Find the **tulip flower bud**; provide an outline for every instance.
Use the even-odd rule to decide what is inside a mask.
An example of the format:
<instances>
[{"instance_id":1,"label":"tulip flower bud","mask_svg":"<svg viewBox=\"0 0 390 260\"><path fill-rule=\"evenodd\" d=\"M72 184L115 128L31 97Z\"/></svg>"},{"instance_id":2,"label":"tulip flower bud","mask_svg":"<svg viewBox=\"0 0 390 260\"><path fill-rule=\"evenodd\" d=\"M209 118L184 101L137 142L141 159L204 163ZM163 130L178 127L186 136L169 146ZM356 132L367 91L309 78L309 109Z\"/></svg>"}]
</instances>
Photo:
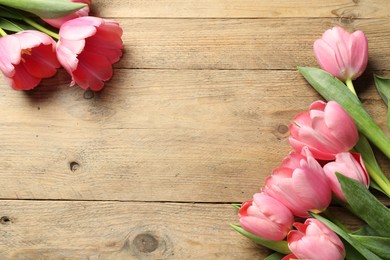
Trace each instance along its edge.
<instances>
[{"instance_id":1,"label":"tulip flower bud","mask_svg":"<svg viewBox=\"0 0 390 260\"><path fill-rule=\"evenodd\" d=\"M327 163L323 168L325 173L327 177L331 188L335 195L343 201L347 201L346 200L341 189L341 187L336 175L337 172L344 175L348 177L356 180L363 184L368 188L369 186L369 176L367 172L362 158L360 154L354 153L345 152L336 155L336 161Z\"/></svg>"},{"instance_id":2,"label":"tulip flower bud","mask_svg":"<svg viewBox=\"0 0 390 260\"><path fill-rule=\"evenodd\" d=\"M295 216L304 217L309 217L308 211L317 213L326 209L330 203L331 199L331 190L329 186L325 175L322 168L316 160L312 156L307 147L302 150L303 155L293 151L288 157L284 159L280 167L274 170L271 176L267 177L263 192L276 199L285 205Z\"/></svg>"},{"instance_id":3,"label":"tulip flower bud","mask_svg":"<svg viewBox=\"0 0 390 260\"><path fill-rule=\"evenodd\" d=\"M366 35L361 31L355 31L354 33L350 33L339 27L334 27L334 28L327 30L320 39L316 40L313 47L315 55L320 66L324 70L343 81L353 80L360 76L366 68L368 60L368 45Z\"/></svg>"},{"instance_id":4,"label":"tulip flower bud","mask_svg":"<svg viewBox=\"0 0 390 260\"><path fill-rule=\"evenodd\" d=\"M346 256L344 245L340 239L333 231L320 221L316 219L310 218L306 220L304 224L296 222L294 226L297 230L290 231L287 237L288 245L291 251L297 259L335 260L342 260Z\"/></svg>"},{"instance_id":5,"label":"tulip flower bud","mask_svg":"<svg viewBox=\"0 0 390 260\"><path fill-rule=\"evenodd\" d=\"M246 230L256 235L269 240L283 240L291 228L294 221L292 213L281 203L275 199L263 193L258 193L253 196L253 200L248 201L243 203L238 213L240 220L240 225Z\"/></svg>"},{"instance_id":6,"label":"tulip flower bud","mask_svg":"<svg viewBox=\"0 0 390 260\"><path fill-rule=\"evenodd\" d=\"M289 128L290 132L289 141L293 148L299 152L301 151L303 147L307 146L315 158L321 160L333 160L338 153L350 151L358 141L358 133L357 128L353 120L343 108L337 103L333 101L326 103L322 101L317 101L311 104L309 111L302 112L295 116L293 125L292 123Z\"/></svg>"}]
</instances>

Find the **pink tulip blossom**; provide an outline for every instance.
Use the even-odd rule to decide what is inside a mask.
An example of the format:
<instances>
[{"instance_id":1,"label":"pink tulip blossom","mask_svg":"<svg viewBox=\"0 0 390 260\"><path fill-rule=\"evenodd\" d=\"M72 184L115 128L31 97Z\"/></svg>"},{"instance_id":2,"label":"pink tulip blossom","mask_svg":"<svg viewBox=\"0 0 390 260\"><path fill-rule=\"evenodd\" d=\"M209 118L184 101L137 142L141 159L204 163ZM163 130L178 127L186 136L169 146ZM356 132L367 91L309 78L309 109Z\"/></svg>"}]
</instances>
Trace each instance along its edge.
<instances>
[{"instance_id":1,"label":"pink tulip blossom","mask_svg":"<svg viewBox=\"0 0 390 260\"><path fill-rule=\"evenodd\" d=\"M305 259L328 260L342 260L346 256L344 245L340 239L333 231L320 221L316 219L310 218L306 220L304 224L296 222L294 226L297 230L290 231L287 237L288 246L297 259Z\"/></svg>"},{"instance_id":2,"label":"pink tulip blossom","mask_svg":"<svg viewBox=\"0 0 390 260\"><path fill-rule=\"evenodd\" d=\"M80 87L85 89L90 88L91 90L98 91L104 87L104 82L110 79L113 73L112 64L118 61L122 54L123 44L121 38L122 34L122 30L117 22L101 18L88 16L74 19L67 22L62 25L59 32L60 38L57 48L57 56L60 63L72 77L71 87L77 83Z\"/></svg>"},{"instance_id":3,"label":"pink tulip blossom","mask_svg":"<svg viewBox=\"0 0 390 260\"><path fill-rule=\"evenodd\" d=\"M323 168L325 173L327 177L331 188L335 195L343 201L346 201L345 197L341 189L341 187L336 175L336 171L337 172L344 175L348 177L356 180L363 184L368 188L370 179L366 169L362 158L360 154L354 153L345 152L336 155L336 161L327 163Z\"/></svg>"},{"instance_id":4,"label":"pink tulip blossom","mask_svg":"<svg viewBox=\"0 0 390 260\"><path fill-rule=\"evenodd\" d=\"M258 236L271 240L283 240L291 229L294 219L292 213L281 203L275 199L263 193L258 193L253 196L253 200L248 201L243 203L238 213L240 220L240 225L246 230Z\"/></svg>"},{"instance_id":5,"label":"pink tulip blossom","mask_svg":"<svg viewBox=\"0 0 390 260\"><path fill-rule=\"evenodd\" d=\"M291 152L283 161L280 167L275 169L271 175L267 177L263 192L279 201L292 211L291 212L296 216L303 217L309 217L308 211L318 213L326 209L330 203L331 199L331 191L325 175L321 166L312 156L307 147L302 149L302 154L295 152Z\"/></svg>"},{"instance_id":6,"label":"pink tulip blossom","mask_svg":"<svg viewBox=\"0 0 390 260\"><path fill-rule=\"evenodd\" d=\"M355 31L354 33L350 33L339 27L334 27L325 32L322 37L314 42L314 53L321 68L343 81L353 80L360 76L366 68L368 60L368 45L366 35L361 31Z\"/></svg>"},{"instance_id":7,"label":"pink tulip blossom","mask_svg":"<svg viewBox=\"0 0 390 260\"><path fill-rule=\"evenodd\" d=\"M84 7L71 14L64 17L52 19L43 19L45 22L53 26L54 27L59 28L66 22L73 19L80 17L88 16L89 15L90 7L92 0L68 0L72 2L83 3L87 4L88 5Z\"/></svg>"},{"instance_id":8,"label":"pink tulip blossom","mask_svg":"<svg viewBox=\"0 0 390 260\"><path fill-rule=\"evenodd\" d=\"M0 69L4 75L7 82L16 90L29 90L35 88L40 83L43 78L48 78L55 75L60 65L56 57L55 48L56 42L46 34L33 30L27 30L14 34L5 36L0 39Z\"/></svg>"},{"instance_id":9,"label":"pink tulip blossom","mask_svg":"<svg viewBox=\"0 0 390 260\"><path fill-rule=\"evenodd\" d=\"M358 133L357 128L353 120L339 104L333 101L326 103L322 101L317 101L311 104L309 111L302 112L296 115L294 119L294 123L289 126L290 134L289 141L293 148L299 152L303 147L307 146L310 150L315 158L321 160L333 160L338 153L350 151L358 141Z\"/></svg>"}]
</instances>

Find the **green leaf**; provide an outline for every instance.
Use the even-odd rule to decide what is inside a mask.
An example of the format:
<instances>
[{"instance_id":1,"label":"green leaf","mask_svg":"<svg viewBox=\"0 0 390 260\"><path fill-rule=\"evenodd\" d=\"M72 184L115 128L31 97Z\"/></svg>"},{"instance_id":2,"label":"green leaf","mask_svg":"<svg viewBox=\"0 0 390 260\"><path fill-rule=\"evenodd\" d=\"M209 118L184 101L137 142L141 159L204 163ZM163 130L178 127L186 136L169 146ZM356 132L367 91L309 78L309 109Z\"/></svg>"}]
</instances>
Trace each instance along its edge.
<instances>
[{"instance_id":1,"label":"green leaf","mask_svg":"<svg viewBox=\"0 0 390 260\"><path fill-rule=\"evenodd\" d=\"M355 235L368 236L378 236L377 232L370 227L369 225L365 225L363 226L359 229L352 233Z\"/></svg>"},{"instance_id":2,"label":"green leaf","mask_svg":"<svg viewBox=\"0 0 390 260\"><path fill-rule=\"evenodd\" d=\"M238 210L241 208L241 204L232 204L233 207Z\"/></svg>"},{"instance_id":3,"label":"green leaf","mask_svg":"<svg viewBox=\"0 0 390 260\"><path fill-rule=\"evenodd\" d=\"M86 6L86 4L79 3L75 3L68 0L0 0L0 4L3 5L32 13L42 18L57 18L65 16L70 14Z\"/></svg>"},{"instance_id":4,"label":"green leaf","mask_svg":"<svg viewBox=\"0 0 390 260\"><path fill-rule=\"evenodd\" d=\"M385 78L374 74L374 78L376 87L378 91L378 92L387 106L388 106L387 117L388 128L390 129L390 78Z\"/></svg>"},{"instance_id":5,"label":"green leaf","mask_svg":"<svg viewBox=\"0 0 390 260\"><path fill-rule=\"evenodd\" d=\"M349 205L349 207L354 214L366 222L375 232L381 236L386 237L390 237L390 210L385 206L370 193L363 184L336 172L337 177L339 181L344 195Z\"/></svg>"},{"instance_id":6,"label":"green leaf","mask_svg":"<svg viewBox=\"0 0 390 260\"><path fill-rule=\"evenodd\" d=\"M340 104L349 114L354 120L360 132L362 133L374 144L390 159L390 139L373 120L363 107L357 96L352 93L343 82L342 82L328 73L320 69L307 67L298 67L299 71L317 92L321 94L327 101L333 100Z\"/></svg>"},{"instance_id":7,"label":"green leaf","mask_svg":"<svg viewBox=\"0 0 390 260\"><path fill-rule=\"evenodd\" d=\"M354 239L358 241L371 251L382 258L383 259L390 259L390 238L381 237L373 236L363 236L351 234L350 236Z\"/></svg>"},{"instance_id":8,"label":"green leaf","mask_svg":"<svg viewBox=\"0 0 390 260\"><path fill-rule=\"evenodd\" d=\"M375 181L372 186L375 188L376 183L380 188L379 190L385 194L390 197L390 182L388 178L387 178L378 164L371 146L365 136L361 135L360 134L358 142L353 149L362 155L367 171L370 175L371 179Z\"/></svg>"},{"instance_id":9,"label":"green leaf","mask_svg":"<svg viewBox=\"0 0 390 260\"><path fill-rule=\"evenodd\" d=\"M1 28L8 31L14 32L18 32L23 31L23 28L22 28L18 25L14 23L9 20L0 17L0 28Z\"/></svg>"},{"instance_id":10,"label":"green leaf","mask_svg":"<svg viewBox=\"0 0 390 260\"><path fill-rule=\"evenodd\" d=\"M244 229L239 225L231 224L230 226L234 229L239 233L250 239L256 243L266 247L277 252L284 254L289 254L290 252L289 248L288 247L287 241L275 241L266 239L255 235L249 232Z\"/></svg>"},{"instance_id":11,"label":"green leaf","mask_svg":"<svg viewBox=\"0 0 390 260\"><path fill-rule=\"evenodd\" d=\"M24 17L22 15L18 14L18 12L11 8L8 8L0 5L0 17L6 18L13 19L23 20Z\"/></svg>"},{"instance_id":12,"label":"green leaf","mask_svg":"<svg viewBox=\"0 0 390 260\"><path fill-rule=\"evenodd\" d=\"M344 245L346 253L345 259L348 260L366 260L366 258L362 255L351 245L342 238L341 239Z\"/></svg>"},{"instance_id":13,"label":"green leaf","mask_svg":"<svg viewBox=\"0 0 390 260\"><path fill-rule=\"evenodd\" d=\"M379 93L386 105L388 105L390 102L389 103L390 97L390 78L387 78L379 76L374 74L374 78L376 87Z\"/></svg>"},{"instance_id":14,"label":"green leaf","mask_svg":"<svg viewBox=\"0 0 390 260\"><path fill-rule=\"evenodd\" d=\"M364 257L367 259L374 260L378 260L382 259L380 258L375 254L368 249L361 243L357 240L353 239L349 234L344 231L332 222L325 218L319 215L312 213L310 213L313 217L321 221L346 241L354 248Z\"/></svg>"},{"instance_id":15,"label":"green leaf","mask_svg":"<svg viewBox=\"0 0 390 260\"><path fill-rule=\"evenodd\" d=\"M280 260L286 255L276 252L274 253L273 253L266 257L264 260Z\"/></svg>"}]
</instances>

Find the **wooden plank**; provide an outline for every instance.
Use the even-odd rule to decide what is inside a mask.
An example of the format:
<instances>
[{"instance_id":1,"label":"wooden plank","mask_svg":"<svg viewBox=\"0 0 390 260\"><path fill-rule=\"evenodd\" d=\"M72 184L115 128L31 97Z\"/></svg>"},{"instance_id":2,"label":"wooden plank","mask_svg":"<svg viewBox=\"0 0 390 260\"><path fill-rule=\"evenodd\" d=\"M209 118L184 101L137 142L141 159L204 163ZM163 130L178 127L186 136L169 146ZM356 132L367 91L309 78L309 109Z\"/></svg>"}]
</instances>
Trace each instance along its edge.
<instances>
[{"instance_id":1,"label":"wooden plank","mask_svg":"<svg viewBox=\"0 0 390 260\"><path fill-rule=\"evenodd\" d=\"M295 114L306 109L318 96L295 71L288 71L158 70L116 70L114 77L101 93L93 95L80 89L67 87L68 78L63 71L55 78L45 81L43 85L35 90L27 93L12 91L2 84L0 111L1 124L0 129L0 151L1 165L0 198L42 199L113 200L220 202L243 201L259 190L264 180L289 152L287 127ZM385 115L386 108L373 87L372 78L367 78L359 83L367 88L361 95L368 109L384 129L386 124ZM384 160L384 168L389 174L390 164Z\"/></svg>"},{"instance_id":2,"label":"wooden plank","mask_svg":"<svg viewBox=\"0 0 390 260\"><path fill-rule=\"evenodd\" d=\"M0 259L26 260L49 259L101 259L105 260L114 259L118 260L131 259L262 259L270 252L264 248L257 246L231 229L228 224L238 222L236 211L231 205L205 204L111 202L39 201L0 201ZM359 221L340 209L334 208L335 215L347 223L350 228L355 229L362 225Z\"/></svg>"},{"instance_id":3,"label":"wooden plank","mask_svg":"<svg viewBox=\"0 0 390 260\"><path fill-rule=\"evenodd\" d=\"M389 11L389 2L381 0L330 0L326 1L320 0L313 0L309 3L305 0L276 0L272 1L264 0L188 0L184 1L180 0L118 0L113 3L102 0L94 0L93 5L93 10L96 15L107 17L172 18L261 18L284 17L323 17L366 18L387 18Z\"/></svg>"},{"instance_id":4,"label":"wooden plank","mask_svg":"<svg viewBox=\"0 0 390 260\"><path fill-rule=\"evenodd\" d=\"M336 25L340 25L350 30L363 30L367 35L369 42L369 53L370 61L369 65L372 70L390 70L390 46L387 41L390 37L390 24L388 19L373 19L340 21L336 19L300 19L295 19L123 19L119 20L124 30L125 53L123 59L115 66L119 68L148 68L191 69L265 69L270 70L291 69L295 70L297 66L318 66L313 54L312 47L315 40L321 36L324 31Z\"/></svg>"},{"instance_id":5,"label":"wooden plank","mask_svg":"<svg viewBox=\"0 0 390 260\"><path fill-rule=\"evenodd\" d=\"M114 259L118 260L131 259L241 259L265 255L268 251L263 248L258 248L252 243L231 229L228 224L237 222L237 217L232 205L212 205L190 204L158 203L88 202L36 201L0 201L0 255L1 259L25 260L48 259Z\"/></svg>"}]
</instances>

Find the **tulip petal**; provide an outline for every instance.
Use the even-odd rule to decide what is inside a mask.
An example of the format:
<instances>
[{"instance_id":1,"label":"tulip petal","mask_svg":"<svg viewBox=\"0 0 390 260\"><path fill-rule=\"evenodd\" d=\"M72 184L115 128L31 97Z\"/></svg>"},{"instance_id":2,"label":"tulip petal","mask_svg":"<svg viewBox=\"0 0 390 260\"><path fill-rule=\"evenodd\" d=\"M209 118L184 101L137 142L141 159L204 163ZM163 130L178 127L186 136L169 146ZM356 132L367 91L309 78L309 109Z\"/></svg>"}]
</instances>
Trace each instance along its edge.
<instances>
[{"instance_id":1,"label":"tulip petal","mask_svg":"<svg viewBox=\"0 0 390 260\"><path fill-rule=\"evenodd\" d=\"M365 35L362 31L356 31L351 35L350 44L350 49L352 72L353 75L352 80L353 80L360 76L362 74L366 67L368 62L368 44L367 39Z\"/></svg>"},{"instance_id":2,"label":"tulip petal","mask_svg":"<svg viewBox=\"0 0 390 260\"><path fill-rule=\"evenodd\" d=\"M357 143L358 139L358 133L357 128L353 120L345 111L339 104L333 101L329 101L325 109L325 122L334 137L335 140L344 140L339 144L341 145L345 144L344 151L348 151L353 148L353 146Z\"/></svg>"},{"instance_id":3,"label":"tulip petal","mask_svg":"<svg viewBox=\"0 0 390 260\"><path fill-rule=\"evenodd\" d=\"M19 64L21 60L21 52L20 43L18 39L14 36L12 35L7 35L9 36L0 38L0 69L6 77L12 77L15 72L13 63L14 64Z\"/></svg>"},{"instance_id":4,"label":"tulip petal","mask_svg":"<svg viewBox=\"0 0 390 260\"><path fill-rule=\"evenodd\" d=\"M61 27L60 30L59 34L61 38L65 38L66 39L75 41L78 40L82 40L96 34L97 28L95 27L99 26L103 22L102 19L85 19L90 17L80 17L82 18L77 18L64 23Z\"/></svg>"},{"instance_id":5,"label":"tulip petal","mask_svg":"<svg viewBox=\"0 0 390 260\"><path fill-rule=\"evenodd\" d=\"M47 46L42 45L35 48L33 55L23 55L24 60L23 64L28 72L33 76L39 78L46 78L51 77L55 75L59 66L59 65L54 52L52 52L52 46Z\"/></svg>"},{"instance_id":6,"label":"tulip petal","mask_svg":"<svg viewBox=\"0 0 390 260\"><path fill-rule=\"evenodd\" d=\"M15 67L15 73L13 77L12 78L12 87L16 90L28 90L32 89L38 85L41 81L41 78L38 78L33 76L29 73L27 71L23 65L20 65Z\"/></svg>"}]
</instances>

